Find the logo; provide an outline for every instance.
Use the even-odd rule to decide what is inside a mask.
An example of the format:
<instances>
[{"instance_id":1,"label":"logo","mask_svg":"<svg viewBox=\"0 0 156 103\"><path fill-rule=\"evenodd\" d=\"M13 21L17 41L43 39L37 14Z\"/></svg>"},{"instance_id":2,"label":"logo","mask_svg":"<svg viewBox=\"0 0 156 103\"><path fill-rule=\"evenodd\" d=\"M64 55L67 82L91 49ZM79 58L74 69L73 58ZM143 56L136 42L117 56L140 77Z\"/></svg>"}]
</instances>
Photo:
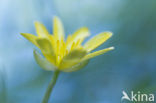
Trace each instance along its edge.
<instances>
[{"instance_id":1,"label":"logo","mask_svg":"<svg viewBox=\"0 0 156 103\"><path fill-rule=\"evenodd\" d=\"M122 95L121 101L126 100L136 102L153 102L154 100L154 94L144 94L139 91L136 93L133 92L135 91L131 91L129 96L125 91L122 91L123 97Z\"/></svg>"}]
</instances>

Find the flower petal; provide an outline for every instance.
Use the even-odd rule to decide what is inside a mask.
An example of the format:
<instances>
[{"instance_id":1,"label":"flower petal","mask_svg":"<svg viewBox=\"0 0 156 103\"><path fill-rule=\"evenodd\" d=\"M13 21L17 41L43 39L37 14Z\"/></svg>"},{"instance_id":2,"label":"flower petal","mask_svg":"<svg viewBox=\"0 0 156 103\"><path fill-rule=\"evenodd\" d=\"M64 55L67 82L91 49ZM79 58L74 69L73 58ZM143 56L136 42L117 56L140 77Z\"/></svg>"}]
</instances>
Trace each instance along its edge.
<instances>
[{"instance_id":1,"label":"flower petal","mask_svg":"<svg viewBox=\"0 0 156 103\"><path fill-rule=\"evenodd\" d=\"M75 43L79 41L79 44L81 44L85 38L89 36L90 34L88 28L84 27L82 28L81 28L75 32L71 37L70 35L68 39L67 40L67 46L69 49L74 42L75 42Z\"/></svg>"},{"instance_id":2,"label":"flower petal","mask_svg":"<svg viewBox=\"0 0 156 103\"><path fill-rule=\"evenodd\" d=\"M31 42L36 46L38 47L37 42L36 41L37 37L31 34L27 33L21 33L21 35Z\"/></svg>"},{"instance_id":3,"label":"flower petal","mask_svg":"<svg viewBox=\"0 0 156 103\"><path fill-rule=\"evenodd\" d=\"M104 32L102 33L101 33L97 35L88 41L87 42L86 44L85 42L84 48L89 52L96 48L106 41L107 40L112 36L112 33L110 32Z\"/></svg>"},{"instance_id":4,"label":"flower petal","mask_svg":"<svg viewBox=\"0 0 156 103\"><path fill-rule=\"evenodd\" d=\"M34 52L34 57L36 61L42 69L50 71L52 71L56 70L56 67L51 63L40 55L35 49Z\"/></svg>"},{"instance_id":5,"label":"flower petal","mask_svg":"<svg viewBox=\"0 0 156 103\"><path fill-rule=\"evenodd\" d=\"M82 58L86 55L87 52L85 50L81 49L76 49L72 51L64 57L63 58L60 64L59 69L62 70L66 68L69 68L75 65L80 62Z\"/></svg>"},{"instance_id":6,"label":"flower petal","mask_svg":"<svg viewBox=\"0 0 156 103\"><path fill-rule=\"evenodd\" d=\"M71 72L79 70L86 66L88 64L89 60L88 60L81 62L75 65L70 68L64 69L61 71L66 72Z\"/></svg>"},{"instance_id":7,"label":"flower petal","mask_svg":"<svg viewBox=\"0 0 156 103\"><path fill-rule=\"evenodd\" d=\"M55 64L55 53L53 49L52 45L49 40L50 39L42 38L38 38L37 41L37 43L43 54L46 58L46 59L50 61L50 62Z\"/></svg>"},{"instance_id":8,"label":"flower petal","mask_svg":"<svg viewBox=\"0 0 156 103\"><path fill-rule=\"evenodd\" d=\"M58 40L64 40L64 30L63 25L61 21L58 17L55 16L53 20L53 33L57 41Z\"/></svg>"},{"instance_id":9,"label":"flower petal","mask_svg":"<svg viewBox=\"0 0 156 103\"><path fill-rule=\"evenodd\" d=\"M39 22L35 22L35 25L36 31L39 37L44 37L48 38L49 33L48 32L48 31L44 25Z\"/></svg>"},{"instance_id":10,"label":"flower petal","mask_svg":"<svg viewBox=\"0 0 156 103\"><path fill-rule=\"evenodd\" d=\"M83 60L87 60L99 55L103 54L109 51L114 49L114 47L108 47L110 48L103 49L89 54L84 57Z\"/></svg>"}]
</instances>

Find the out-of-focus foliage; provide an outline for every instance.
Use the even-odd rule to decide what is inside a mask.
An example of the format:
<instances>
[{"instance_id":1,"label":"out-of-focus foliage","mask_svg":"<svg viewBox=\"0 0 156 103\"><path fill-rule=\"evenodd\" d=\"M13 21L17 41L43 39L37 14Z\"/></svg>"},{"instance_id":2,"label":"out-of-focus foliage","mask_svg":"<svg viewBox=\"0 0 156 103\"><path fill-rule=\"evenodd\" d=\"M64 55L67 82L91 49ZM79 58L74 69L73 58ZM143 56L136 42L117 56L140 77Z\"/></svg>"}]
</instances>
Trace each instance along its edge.
<instances>
[{"instance_id":1,"label":"out-of-focus foliage","mask_svg":"<svg viewBox=\"0 0 156 103\"><path fill-rule=\"evenodd\" d=\"M133 90L149 93L156 93L156 83L155 79L156 69L156 28L156 1L154 0L98 0L41 0L0 0L0 72L0 103L39 103L41 100L44 94L49 81L52 75L52 72L47 72L41 69L36 63L33 57L33 50L34 46L19 35L22 32L35 33L33 23L38 20L45 24L48 29L52 34L52 17L55 15L59 16L62 20L65 27L66 33L71 34L77 29L83 26L87 26L91 30L92 36L102 31L112 31L115 35L107 42L96 50L101 49L113 45L116 49L113 51L97 57L90 61L87 67L77 72L69 73L61 73L61 74L55 88L50 101L56 103L117 103L121 102L122 90L129 92Z\"/></svg>"},{"instance_id":2,"label":"out-of-focus foliage","mask_svg":"<svg viewBox=\"0 0 156 103\"><path fill-rule=\"evenodd\" d=\"M2 71L3 70L2 72L0 69L0 85L1 83L0 88L0 101L3 103L5 103L7 100L7 92L6 88L7 90L6 83L6 78L7 80L5 72L4 71L5 71L3 67Z\"/></svg>"}]
</instances>

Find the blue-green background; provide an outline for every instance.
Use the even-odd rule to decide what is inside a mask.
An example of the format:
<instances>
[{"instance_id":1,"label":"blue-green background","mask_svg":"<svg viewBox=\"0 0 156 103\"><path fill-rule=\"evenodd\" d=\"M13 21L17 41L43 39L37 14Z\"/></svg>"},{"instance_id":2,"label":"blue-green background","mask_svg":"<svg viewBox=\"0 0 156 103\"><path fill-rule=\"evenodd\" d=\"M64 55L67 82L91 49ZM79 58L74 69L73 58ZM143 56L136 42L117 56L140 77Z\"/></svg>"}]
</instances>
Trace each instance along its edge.
<instances>
[{"instance_id":1,"label":"blue-green background","mask_svg":"<svg viewBox=\"0 0 156 103\"><path fill-rule=\"evenodd\" d=\"M38 66L33 57L33 50L34 46L20 35L21 32L26 33L31 33L35 34L34 21L41 21L48 29L52 34L52 18L56 15L60 17L65 27L66 34L70 34L80 27L87 26L90 30L93 36L104 31L112 31L114 36L96 50L112 46L116 48L115 50L92 59L86 67L76 72L68 73L61 73L53 93L50 99L50 103L121 103L122 91L125 90L126 92L135 91L139 91L142 93L156 93L156 41L156 0L0 0L0 103L40 103L44 94L53 72L48 72L43 70Z\"/></svg>"}]
</instances>

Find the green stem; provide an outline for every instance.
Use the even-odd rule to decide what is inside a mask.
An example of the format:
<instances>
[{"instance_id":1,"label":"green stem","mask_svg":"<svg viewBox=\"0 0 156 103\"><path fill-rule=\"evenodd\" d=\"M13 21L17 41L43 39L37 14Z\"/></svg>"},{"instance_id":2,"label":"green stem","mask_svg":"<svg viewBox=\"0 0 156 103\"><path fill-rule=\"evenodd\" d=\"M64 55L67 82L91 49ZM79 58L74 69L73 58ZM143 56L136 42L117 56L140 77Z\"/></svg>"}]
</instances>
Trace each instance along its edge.
<instances>
[{"instance_id":1,"label":"green stem","mask_svg":"<svg viewBox=\"0 0 156 103\"><path fill-rule=\"evenodd\" d=\"M48 103L49 97L50 99L51 92L52 92L58 78L60 71L56 71L58 70L54 71L54 73L50 82L47 89L43 99L42 102L43 103Z\"/></svg>"}]
</instances>

